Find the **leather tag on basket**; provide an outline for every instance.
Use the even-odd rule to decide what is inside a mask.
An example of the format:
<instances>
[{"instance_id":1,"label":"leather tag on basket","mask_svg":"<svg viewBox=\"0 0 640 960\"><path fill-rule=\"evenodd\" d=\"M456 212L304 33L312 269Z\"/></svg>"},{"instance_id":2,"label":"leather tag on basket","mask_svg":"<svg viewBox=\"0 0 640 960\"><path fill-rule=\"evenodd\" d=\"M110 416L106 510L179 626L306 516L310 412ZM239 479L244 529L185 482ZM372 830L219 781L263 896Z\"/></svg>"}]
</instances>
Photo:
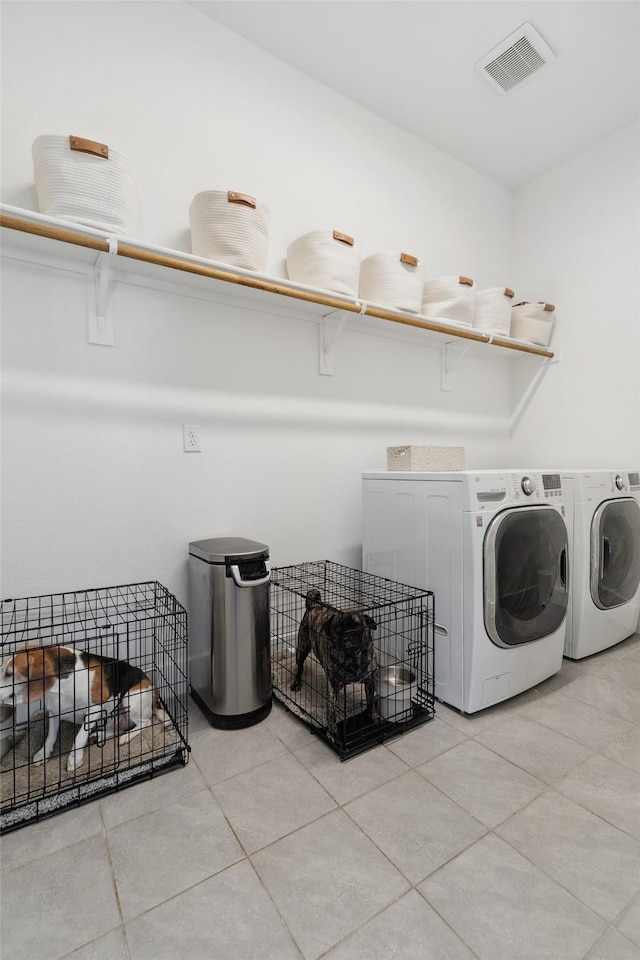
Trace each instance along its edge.
<instances>
[{"instance_id":1,"label":"leather tag on basket","mask_svg":"<svg viewBox=\"0 0 640 960\"><path fill-rule=\"evenodd\" d=\"M414 266L418 266L418 258L406 253L402 252L400 256L400 261L409 265Z\"/></svg>"},{"instance_id":2,"label":"leather tag on basket","mask_svg":"<svg viewBox=\"0 0 640 960\"><path fill-rule=\"evenodd\" d=\"M505 296L509 298L513 298L514 296L514 291L509 288L505 288L504 292L504 296Z\"/></svg>"},{"instance_id":3,"label":"leather tag on basket","mask_svg":"<svg viewBox=\"0 0 640 960\"><path fill-rule=\"evenodd\" d=\"M459 283L463 285L469 286L473 286L473 280L470 278L464 276L460 276L459 279Z\"/></svg>"},{"instance_id":4,"label":"leather tag on basket","mask_svg":"<svg viewBox=\"0 0 640 960\"><path fill-rule=\"evenodd\" d=\"M69 140L69 146L72 151L81 152L85 153L105 159L109 159L109 150L108 145L98 142L70 135Z\"/></svg>"},{"instance_id":5,"label":"leather tag on basket","mask_svg":"<svg viewBox=\"0 0 640 960\"><path fill-rule=\"evenodd\" d=\"M551 312L555 311L555 307L553 304L545 303L544 307L544 311L547 312Z\"/></svg>"},{"instance_id":6,"label":"leather tag on basket","mask_svg":"<svg viewBox=\"0 0 640 960\"><path fill-rule=\"evenodd\" d=\"M228 191L228 201L231 203L243 204L255 209L257 205L257 202L255 198L248 195L232 191Z\"/></svg>"},{"instance_id":7,"label":"leather tag on basket","mask_svg":"<svg viewBox=\"0 0 640 960\"><path fill-rule=\"evenodd\" d=\"M333 238L346 244L353 246L354 244L354 239L348 235L335 230L333 232Z\"/></svg>"}]
</instances>

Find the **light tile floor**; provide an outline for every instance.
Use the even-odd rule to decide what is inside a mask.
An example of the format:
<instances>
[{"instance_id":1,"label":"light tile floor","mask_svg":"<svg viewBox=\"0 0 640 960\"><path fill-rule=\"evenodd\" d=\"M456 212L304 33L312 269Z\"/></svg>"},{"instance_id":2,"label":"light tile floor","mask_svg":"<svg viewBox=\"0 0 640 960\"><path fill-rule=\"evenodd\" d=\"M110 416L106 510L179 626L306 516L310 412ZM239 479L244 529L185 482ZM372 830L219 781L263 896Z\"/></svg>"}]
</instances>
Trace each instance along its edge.
<instances>
[{"instance_id":1,"label":"light tile floor","mask_svg":"<svg viewBox=\"0 0 640 960\"><path fill-rule=\"evenodd\" d=\"M514 699L469 717L438 703L434 721L345 763L277 703L264 723L241 731L224 732L210 728L194 706L191 715L191 759L188 766L1 838L1 960L282 960L325 957L331 960L579 960L639 960L640 949L640 634L580 663L565 660L561 673Z\"/></svg>"}]
</instances>

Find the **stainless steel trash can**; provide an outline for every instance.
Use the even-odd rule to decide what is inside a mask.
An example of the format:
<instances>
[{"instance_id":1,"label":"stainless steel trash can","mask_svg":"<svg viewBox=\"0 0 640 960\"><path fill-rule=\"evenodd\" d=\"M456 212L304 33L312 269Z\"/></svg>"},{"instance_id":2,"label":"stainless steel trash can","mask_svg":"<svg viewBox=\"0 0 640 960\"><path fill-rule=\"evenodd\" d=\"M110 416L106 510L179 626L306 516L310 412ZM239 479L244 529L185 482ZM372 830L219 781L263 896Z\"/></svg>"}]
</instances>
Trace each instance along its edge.
<instances>
[{"instance_id":1,"label":"stainless steel trash can","mask_svg":"<svg viewBox=\"0 0 640 960\"><path fill-rule=\"evenodd\" d=\"M189 662L191 694L213 726L227 729L245 727L259 722L269 714L272 704L272 686L270 644L270 580L269 549L265 544L243 538L228 537L201 540L189 543L189 575L190 597L189 622Z\"/></svg>"}]
</instances>

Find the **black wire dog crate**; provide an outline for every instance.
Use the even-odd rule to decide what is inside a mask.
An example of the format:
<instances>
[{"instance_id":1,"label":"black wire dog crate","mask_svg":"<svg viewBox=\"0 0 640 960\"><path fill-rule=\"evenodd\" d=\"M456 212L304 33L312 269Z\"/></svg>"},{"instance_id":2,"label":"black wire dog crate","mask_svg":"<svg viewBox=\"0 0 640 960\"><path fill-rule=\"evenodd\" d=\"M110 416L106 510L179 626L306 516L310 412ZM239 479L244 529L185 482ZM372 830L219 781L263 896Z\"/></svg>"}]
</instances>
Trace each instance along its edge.
<instances>
[{"instance_id":1,"label":"black wire dog crate","mask_svg":"<svg viewBox=\"0 0 640 960\"><path fill-rule=\"evenodd\" d=\"M7 832L188 762L187 618L185 610L161 583L150 582L0 602L0 832ZM134 703L119 695L106 700L105 685L97 699L99 706L87 721L85 707L90 683L95 703L94 685L108 682L112 691L145 681L139 671L150 681L155 692L145 700L153 705L151 723L141 722L136 736L126 704L133 710ZM40 759L52 718L60 723L49 758ZM90 734L80 762L74 748L82 723ZM78 650L88 655L92 670L75 672L73 667Z\"/></svg>"},{"instance_id":2,"label":"black wire dog crate","mask_svg":"<svg viewBox=\"0 0 640 960\"><path fill-rule=\"evenodd\" d=\"M434 594L326 560L273 569L271 592L271 634L274 696L336 750L343 760L429 720L434 716L434 675L433 664Z\"/></svg>"}]
</instances>

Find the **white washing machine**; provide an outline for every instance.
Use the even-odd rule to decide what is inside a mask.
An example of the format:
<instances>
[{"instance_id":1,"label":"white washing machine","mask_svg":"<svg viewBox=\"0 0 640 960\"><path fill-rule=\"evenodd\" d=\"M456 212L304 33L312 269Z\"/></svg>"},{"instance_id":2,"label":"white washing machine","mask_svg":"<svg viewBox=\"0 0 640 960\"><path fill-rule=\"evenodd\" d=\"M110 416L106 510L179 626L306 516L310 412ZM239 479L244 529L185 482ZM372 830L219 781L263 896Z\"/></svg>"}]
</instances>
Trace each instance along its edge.
<instances>
[{"instance_id":1,"label":"white washing machine","mask_svg":"<svg viewBox=\"0 0 640 960\"><path fill-rule=\"evenodd\" d=\"M446 472L367 472L363 474L363 570L435 592L435 697L468 714L514 696L561 670L568 599L568 543L560 474L529 471L466 471Z\"/></svg>"},{"instance_id":2,"label":"white washing machine","mask_svg":"<svg viewBox=\"0 0 640 960\"><path fill-rule=\"evenodd\" d=\"M592 470L561 470L569 536L569 560L571 572L571 586L564 652L568 658L580 659L616 644L637 630L640 613L640 474L635 472Z\"/></svg>"}]
</instances>

